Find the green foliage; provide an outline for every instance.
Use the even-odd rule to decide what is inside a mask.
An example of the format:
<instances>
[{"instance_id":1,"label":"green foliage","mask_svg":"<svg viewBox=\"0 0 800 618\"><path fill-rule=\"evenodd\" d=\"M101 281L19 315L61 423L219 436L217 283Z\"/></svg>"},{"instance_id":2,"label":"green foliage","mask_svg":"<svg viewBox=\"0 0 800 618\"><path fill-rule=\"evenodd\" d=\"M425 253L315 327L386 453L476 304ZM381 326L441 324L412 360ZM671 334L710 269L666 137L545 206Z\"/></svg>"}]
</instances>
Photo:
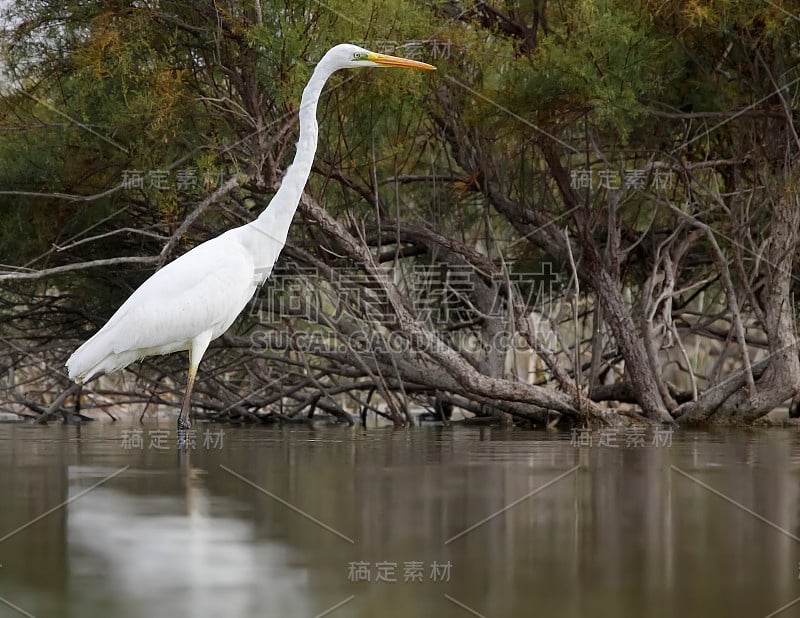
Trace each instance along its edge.
<instances>
[{"instance_id":1,"label":"green foliage","mask_svg":"<svg viewBox=\"0 0 800 618\"><path fill-rule=\"evenodd\" d=\"M774 82L783 84L797 109L798 22L780 10L781 3L752 3L742 0L686 1L563 0L489 3L495 11L528 26L540 14L535 47L497 22L482 21L480 4L467 4L459 14L448 13L448 7L406 0L361 2L296 0L264 3L181 3L10 2L11 33L2 60L11 78L0 103L0 187L18 194L4 195L0 218L4 257L21 263L98 223L100 232L130 226L166 235L224 176L259 165L264 176L286 166L293 155L294 117L301 92L316 60L333 44L347 40L376 50L435 61L439 74L375 71L336 76L323 96L320 111L321 142L311 187L334 213L356 209L372 214L375 195L388 213L454 230L472 243L488 234L485 203L476 192L475 179L463 174L435 118L456 116L511 198L554 214L564 211L537 146L544 140L557 139L567 168L612 166L624 174L655 160L681 161L734 156L743 142L756 143L752 125L736 119L678 151L688 127L653 114L653 110L731 110L775 92ZM621 215L631 230L674 224L674 215L633 196L622 203ZM90 243L62 257L66 262L131 251L157 253L161 245L149 237L125 244ZM129 170L168 172L168 187L119 188ZM209 210L200 237L233 223L224 207ZM449 182L389 183L385 179L407 175L450 177ZM105 195L87 203L24 194ZM190 168L196 176L193 186L176 187L175 174ZM504 236L515 233L497 216L490 224ZM711 171L704 181L723 185L731 180ZM607 199L601 191L592 207L600 214ZM258 202L265 203L272 189L265 179ZM273 139L268 163L258 148Z\"/></svg>"}]
</instances>

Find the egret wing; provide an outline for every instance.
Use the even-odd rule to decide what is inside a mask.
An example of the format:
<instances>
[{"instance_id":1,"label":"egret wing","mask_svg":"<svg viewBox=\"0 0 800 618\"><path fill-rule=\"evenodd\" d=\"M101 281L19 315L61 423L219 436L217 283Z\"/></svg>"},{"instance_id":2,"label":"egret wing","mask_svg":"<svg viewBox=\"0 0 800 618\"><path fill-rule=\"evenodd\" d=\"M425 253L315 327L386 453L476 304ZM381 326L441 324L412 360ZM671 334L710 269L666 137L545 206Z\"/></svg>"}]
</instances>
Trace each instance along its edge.
<instances>
[{"instance_id":1,"label":"egret wing","mask_svg":"<svg viewBox=\"0 0 800 618\"><path fill-rule=\"evenodd\" d=\"M228 328L252 296L255 286L252 260L248 254L236 247L216 242L223 236L201 245L165 266L143 283L119 309L104 328L114 331L113 352L118 353L126 350L147 349L157 353L162 348L182 349L173 347L184 344L205 331L211 330L215 338Z\"/></svg>"}]
</instances>

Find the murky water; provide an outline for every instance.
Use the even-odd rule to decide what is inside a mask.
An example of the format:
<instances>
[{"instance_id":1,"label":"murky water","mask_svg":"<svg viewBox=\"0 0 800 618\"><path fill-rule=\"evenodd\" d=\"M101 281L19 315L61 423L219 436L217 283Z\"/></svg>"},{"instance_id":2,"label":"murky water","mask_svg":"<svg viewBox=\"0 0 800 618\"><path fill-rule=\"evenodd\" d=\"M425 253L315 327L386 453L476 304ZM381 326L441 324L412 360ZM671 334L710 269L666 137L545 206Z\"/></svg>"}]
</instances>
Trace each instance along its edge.
<instances>
[{"instance_id":1,"label":"murky water","mask_svg":"<svg viewBox=\"0 0 800 618\"><path fill-rule=\"evenodd\" d=\"M507 617L512 616L604 617L647 616L800 616L800 435L794 430L733 431L655 436L584 434L580 439L593 445L577 447L571 434L432 427L398 431L390 429L199 427L181 452L172 426L95 424L82 427L0 425L0 616L60 617L377 616Z\"/></svg>"}]
</instances>

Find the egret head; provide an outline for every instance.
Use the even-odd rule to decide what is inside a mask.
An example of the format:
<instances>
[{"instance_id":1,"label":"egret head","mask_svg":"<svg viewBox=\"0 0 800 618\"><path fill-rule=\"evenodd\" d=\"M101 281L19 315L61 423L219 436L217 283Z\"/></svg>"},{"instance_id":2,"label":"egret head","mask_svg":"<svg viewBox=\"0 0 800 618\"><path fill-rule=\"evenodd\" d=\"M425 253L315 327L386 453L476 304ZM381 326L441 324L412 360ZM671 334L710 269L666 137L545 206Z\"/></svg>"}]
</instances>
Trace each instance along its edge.
<instances>
[{"instance_id":1,"label":"egret head","mask_svg":"<svg viewBox=\"0 0 800 618\"><path fill-rule=\"evenodd\" d=\"M352 44L341 44L332 48L326 55L335 65L337 69L365 67L386 67L409 68L428 70L436 70L434 66L423 62L377 53Z\"/></svg>"}]
</instances>

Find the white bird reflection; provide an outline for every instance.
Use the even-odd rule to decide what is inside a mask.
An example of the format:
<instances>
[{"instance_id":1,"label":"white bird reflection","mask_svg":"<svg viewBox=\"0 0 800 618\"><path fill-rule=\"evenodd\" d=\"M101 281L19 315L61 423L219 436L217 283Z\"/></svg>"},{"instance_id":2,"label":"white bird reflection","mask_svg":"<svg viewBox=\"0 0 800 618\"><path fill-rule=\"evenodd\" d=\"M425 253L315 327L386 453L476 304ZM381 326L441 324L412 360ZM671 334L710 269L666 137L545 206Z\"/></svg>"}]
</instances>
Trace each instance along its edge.
<instances>
[{"instance_id":1,"label":"white bird reflection","mask_svg":"<svg viewBox=\"0 0 800 618\"><path fill-rule=\"evenodd\" d=\"M99 604L113 604L115 615L179 617L277 615L314 615L307 600L310 577L306 569L297 565L298 560L286 546L258 538L251 522L228 516L239 507L226 499L209 495L198 474L190 474L184 502L172 497L130 494L102 486L73 503L67 519L70 597L78 606L73 608L78 616L96 612ZM99 471L84 469L79 477L95 476ZM104 580L103 586L96 586L99 577Z\"/></svg>"}]
</instances>

